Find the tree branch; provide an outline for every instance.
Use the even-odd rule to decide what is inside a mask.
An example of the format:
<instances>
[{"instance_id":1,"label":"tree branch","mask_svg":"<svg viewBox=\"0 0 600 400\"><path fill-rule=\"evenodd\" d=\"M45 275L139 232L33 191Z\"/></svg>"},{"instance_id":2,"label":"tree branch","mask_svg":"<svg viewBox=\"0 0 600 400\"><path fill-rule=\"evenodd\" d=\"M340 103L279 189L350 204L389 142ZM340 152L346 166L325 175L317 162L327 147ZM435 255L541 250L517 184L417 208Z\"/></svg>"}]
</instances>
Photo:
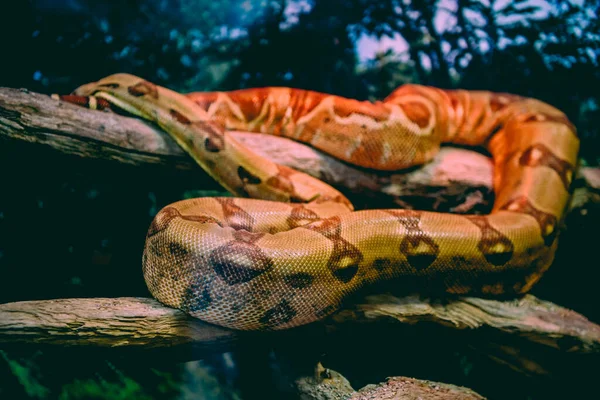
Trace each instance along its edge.
<instances>
[{"instance_id":1,"label":"tree branch","mask_svg":"<svg viewBox=\"0 0 600 400\"><path fill-rule=\"evenodd\" d=\"M16 343L47 344L64 346L135 347L149 348L170 347L182 344L204 346L220 343L227 345L244 334L204 323L177 310L163 306L157 301L147 298L95 298L91 299L63 299L19 302L0 304L0 347ZM400 298L389 295L376 295L367 297L350 309L343 310L331 317L326 323L338 327L348 323L365 323L390 318L405 323L431 322L455 329L472 330L484 327L519 336L531 342L573 353L600 353L600 327L578 313L528 295L520 299L503 301L466 297L443 301L415 296Z\"/></svg>"},{"instance_id":2,"label":"tree branch","mask_svg":"<svg viewBox=\"0 0 600 400\"><path fill-rule=\"evenodd\" d=\"M520 336L530 341L557 349L573 352L588 353L600 353L600 326L591 322L583 316L575 312L529 295L513 300L502 301L472 297L463 297L453 300L447 301L411 296L400 298L389 295L374 295L365 297L364 302L335 314L332 319L337 323L374 322L384 319L393 319L403 323L412 324L429 321L455 329L476 329L485 326L507 333ZM568 343L568 348L564 348L564 343Z\"/></svg>"},{"instance_id":3,"label":"tree branch","mask_svg":"<svg viewBox=\"0 0 600 400\"><path fill-rule=\"evenodd\" d=\"M122 297L124 298L63 299L19 302L0 304L0 345L26 344L47 345L57 345L63 347L138 347L146 349L161 348L170 348L183 345L195 347L211 347L213 352L219 348L233 344L237 337L234 331L207 324L197 319L190 317L178 310L163 306L154 299L146 298Z\"/></svg>"}]
</instances>

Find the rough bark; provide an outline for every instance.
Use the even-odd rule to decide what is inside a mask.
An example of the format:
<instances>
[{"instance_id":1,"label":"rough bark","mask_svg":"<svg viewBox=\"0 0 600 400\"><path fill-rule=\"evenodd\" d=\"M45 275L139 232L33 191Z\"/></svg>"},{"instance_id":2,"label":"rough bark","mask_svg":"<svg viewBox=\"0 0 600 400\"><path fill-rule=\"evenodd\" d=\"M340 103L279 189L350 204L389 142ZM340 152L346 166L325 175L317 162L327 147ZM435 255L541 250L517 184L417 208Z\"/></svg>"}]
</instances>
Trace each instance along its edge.
<instances>
[{"instance_id":1,"label":"rough bark","mask_svg":"<svg viewBox=\"0 0 600 400\"><path fill-rule=\"evenodd\" d=\"M90 347L113 348L121 347L150 349L167 348L175 348L181 346L217 351L224 347L230 347L237 338L236 333L189 317L181 311L163 306L154 299L146 298L123 297L123 298L64 299L7 303L0 305L0 347L8 347L21 344L48 345L58 346L62 348L77 347Z\"/></svg>"},{"instance_id":2,"label":"rough bark","mask_svg":"<svg viewBox=\"0 0 600 400\"><path fill-rule=\"evenodd\" d=\"M442 327L472 332L468 342L494 360L526 374L547 374L553 372L545 363L558 356L565 360L576 355L598 356L600 352L600 327L579 314L529 295L519 300L502 301L465 297L445 301L413 296L398 298L387 294L367 297L352 308L343 310L325 321L330 330L349 328L355 324L373 323L392 319L406 324L429 323L439 326L440 335L445 335ZM105 348L144 351L161 350L179 355L168 354L169 358L186 359L200 358L209 353L226 351L242 340L256 337L243 332L236 332L206 324L148 298L124 298L98 299L65 299L9 303L0 305L0 348L11 348L16 345L44 345L63 350L67 348ZM375 387L369 387L355 393L344 378L335 372L324 369L314 377L303 377L296 381L297 389L306 399L379 398L374 393L398 396L417 393L445 396L463 394L469 398L479 398L467 389L396 377ZM270 334L268 341L289 340L289 336ZM386 323L386 329L396 329Z\"/></svg>"},{"instance_id":3,"label":"rough bark","mask_svg":"<svg viewBox=\"0 0 600 400\"><path fill-rule=\"evenodd\" d=\"M379 399L402 400L422 399L441 400L454 400L458 399L469 400L479 400L484 398L468 388L442 383L403 377L392 377L376 385L368 385L355 392L349 381L342 375L336 371L324 368L320 364L314 377L305 376L297 379L295 383L300 398L304 400L362 400Z\"/></svg>"},{"instance_id":4,"label":"rough bark","mask_svg":"<svg viewBox=\"0 0 600 400\"><path fill-rule=\"evenodd\" d=\"M350 399L353 400L362 400L379 399L402 400L420 399L439 400L483 400L484 398L470 389L455 385L403 377L393 377L384 382L377 385L369 385L363 388Z\"/></svg>"},{"instance_id":5,"label":"rough bark","mask_svg":"<svg viewBox=\"0 0 600 400\"><path fill-rule=\"evenodd\" d=\"M94 298L90 299L61 299L7 303L0 305L0 345L4 346L16 343L50 344L64 346L137 347L149 348L166 347L183 344L195 344L200 345L232 342L240 333L217 327L187 316L183 312L163 306L151 298ZM528 295L518 300L503 301L466 297L443 301L415 296L400 298L389 295L369 296L352 308L340 311L327 321L332 324L372 322L384 318L392 318L403 323L432 322L456 329L476 329L484 326L523 337L530 341L554 348L581 353L600 353L600 327L578 313ZM569 349L562 348L561 343L569 343Z\"/></svg>"},{"instance_id":6,"label":"rough bark","mask_svg":"<svg viewBox=\"0 0 600 400\"><path fill-rule=\"evenodd\" d=\"M343 310L332 317L336 324L347 322L373 322L384 319L393 319L406 324L412 324L428 321L456 329L476 329L486 326L507 333L523 337L529 341L565 351L585 353L600 353L600 326L593 323L583 316L575 312L529 295L518 299L503 301L473 297L461 297L451 301L409 296L400 298L389 295L366 296L365 301L349 309ZM568 343L568 348L564 348L564 343Z\"/></svg>"}]
</instances>

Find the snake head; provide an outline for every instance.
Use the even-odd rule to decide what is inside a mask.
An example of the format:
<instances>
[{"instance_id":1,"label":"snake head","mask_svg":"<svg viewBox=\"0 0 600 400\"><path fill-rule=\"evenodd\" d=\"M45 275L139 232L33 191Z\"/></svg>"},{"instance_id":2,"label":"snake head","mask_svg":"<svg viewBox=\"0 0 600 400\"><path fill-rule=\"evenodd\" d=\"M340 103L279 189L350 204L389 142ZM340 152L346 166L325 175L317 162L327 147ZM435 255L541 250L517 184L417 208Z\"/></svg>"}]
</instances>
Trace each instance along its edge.
<instances>
[{"instance_id":1,"label":"snake head","mask_svg":"<svg viewBox=\"0 0 600 400\"><path fill-rule=\"evenodd\" d=\"M105 92L110 93L115 89L132 87L142 82L146 82L141 78L130 74L122 73L118 73L103 78L97 82L93 82L82 85L74 90L72 94L83 96L91 96L98 92Z\"/></svg>"}]
</instances>

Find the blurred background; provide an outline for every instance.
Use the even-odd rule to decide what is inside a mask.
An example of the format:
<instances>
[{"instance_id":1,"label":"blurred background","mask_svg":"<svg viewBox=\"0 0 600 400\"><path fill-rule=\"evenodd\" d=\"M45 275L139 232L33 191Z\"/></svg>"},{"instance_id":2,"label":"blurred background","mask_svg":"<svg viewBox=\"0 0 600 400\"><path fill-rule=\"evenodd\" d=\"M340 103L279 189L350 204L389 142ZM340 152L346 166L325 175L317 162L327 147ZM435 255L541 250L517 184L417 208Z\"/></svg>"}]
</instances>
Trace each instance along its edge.
<instances>
[{"instance_id":1,"label":"blurred background","mask_svg":"<svg viewBox=\"0 0 600 400\"><path fill-rule=\"evenodd\" d=\"M128 72L180 91L226 90L257 86L282 85L327 92L360 99L381 99L402 83L415 82L447 88L483 89L508 92L540 98L565 111L575 123L588 144L599 145L600 114L598 97L600 38L598 16L599 2L592 0L527 0L523 1L453 0L278 0L174 0L102 1L80 0L31 0L16 2L0 16L0 32L4 57L0 65L0 85L27 88L35 91L67 93L79 85L116 72ZM584 154L597 161L591 146L583 146Z\"/></svg>"},{"instance_id":2,"label":"blurred background","mask_svg":"<svg viewBox=\"0 0 600 400\"><path fill-rule=\"evenodd\" d=\"M597 166L600 160L600 45L599 1L589 0L488 0L168 0L24 0L5 5L0 13L0 86L23 88L42 93L69 93L77 86L116 72L128 72L181 92L236 89L260 86L287 86L316 90L359 99L380 100L402 83L417 83L446 88L478 89L512 93L539 98L565 111L578 128L582 143L582 165ZM148 296L139 267L145 232L155 212L166 204L190 195L202 195L206 189L186 179L148 175L135 168L50 154L41 149L0 140L0 302L67 297ZM213 399L252 398L252 392L268 398L284 398L282 392L275 390L270 349L249 352L228 353L193 363L143 366L136 360L93 358L83 363L77 357L61 359L65 366L56 370L57 357L41 352L0 352L0 397L49 399L202 398ZM398 373L468 386L491 398L549 399L558 388L543 381L493 368L466 348L410 369L398 369L398 363L384 362L380 372L341 371L356 378L357 387ZM598 311L592 296L598 272L585 277L551 272L536 293L598 321ZM569 227L590 232L589 239L565 239L556 263L573 263L573 248L581 258L593 257L598 215L579 216ZM522 397L514 397L514 387L498 388L501 378L523 385ZM263 392L254 392L256 383L262 384Z\"/></svg>"}]
</instances>

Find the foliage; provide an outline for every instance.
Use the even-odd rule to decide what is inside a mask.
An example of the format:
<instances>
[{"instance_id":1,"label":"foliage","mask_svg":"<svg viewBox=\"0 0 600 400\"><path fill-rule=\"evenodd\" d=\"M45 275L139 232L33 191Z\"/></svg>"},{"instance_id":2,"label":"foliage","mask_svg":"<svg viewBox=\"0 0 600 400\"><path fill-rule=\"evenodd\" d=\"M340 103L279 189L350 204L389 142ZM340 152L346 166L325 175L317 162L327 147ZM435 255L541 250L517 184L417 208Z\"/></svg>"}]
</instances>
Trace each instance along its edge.
<instances>
[{"instance_id":1,"label":"foliage","mask_svg":"<svg viewBox=\"0 0 600 400\"><path fill-rule=\"evenodd\" d=\"M42 92L68 92L80 84L119 71L130 72L180 91L230 89L269 85L293 86L363 99L381 99L401 83L414 82L448 88L487 89L537 97L565 110L578 127L584 142L583 155L592 163L598 163L600 102L598 98L600 33L597 11L600 7L598 0L281 0L226 0L215 2L208 0L145 0L138 2L75 0L35 0L20 3L0 16L0 34L4 41L5 54L20 54L9 63L1 63L0 85L25 87ZM391 39L393 45L374 51L369 48L367 60L358 50L365 37L373 41Z\"/></svg>"}]
</instances>

